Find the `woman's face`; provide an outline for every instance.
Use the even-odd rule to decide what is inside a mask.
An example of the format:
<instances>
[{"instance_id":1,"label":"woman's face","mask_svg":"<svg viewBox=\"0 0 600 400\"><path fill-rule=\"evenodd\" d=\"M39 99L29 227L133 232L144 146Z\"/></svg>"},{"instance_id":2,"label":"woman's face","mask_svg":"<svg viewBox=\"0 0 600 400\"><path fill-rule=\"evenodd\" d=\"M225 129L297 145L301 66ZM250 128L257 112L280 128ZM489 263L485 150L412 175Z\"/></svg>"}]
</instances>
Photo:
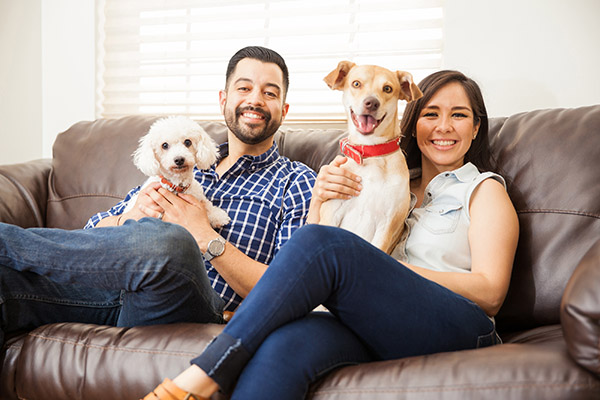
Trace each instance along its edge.
<instances>
[{"instance_id":1,"label":"woman's face","mask_svg":"<svg viewBox=\"0 0 600 400\"><path fill-rule=\"evenodd\" d=\"M432 167L439 172L453 170L461 167L464 163L464 157L479 129L479 123L474 124L474 114L469 100L465 91L459 82L451 82L439 89L421 111L416 126L416 137L418 146L422 153L422 168Z\"/></svg>"}]
</instances>

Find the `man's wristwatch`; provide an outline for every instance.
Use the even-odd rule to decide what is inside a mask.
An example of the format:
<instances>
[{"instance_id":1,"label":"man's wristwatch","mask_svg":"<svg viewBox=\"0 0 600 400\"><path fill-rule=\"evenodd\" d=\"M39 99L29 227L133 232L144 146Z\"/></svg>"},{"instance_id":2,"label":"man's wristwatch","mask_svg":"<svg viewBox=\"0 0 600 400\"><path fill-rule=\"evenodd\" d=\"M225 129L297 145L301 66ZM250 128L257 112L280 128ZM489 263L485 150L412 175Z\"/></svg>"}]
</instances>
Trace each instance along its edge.
<instances>
[{"instance_id":1,"label":"man's wristwatch","mask_svg":"<svg viewBox=\"0 0 600 400\"><path fill-rule=\"evenodd\" d=\"M225 250L226 241L220 236L216 237L218 238L213 239L208 243L207 250L203 255L206 261L210 261L214 258L219 256L223 254Z\"/></svg>"}]
</instances>

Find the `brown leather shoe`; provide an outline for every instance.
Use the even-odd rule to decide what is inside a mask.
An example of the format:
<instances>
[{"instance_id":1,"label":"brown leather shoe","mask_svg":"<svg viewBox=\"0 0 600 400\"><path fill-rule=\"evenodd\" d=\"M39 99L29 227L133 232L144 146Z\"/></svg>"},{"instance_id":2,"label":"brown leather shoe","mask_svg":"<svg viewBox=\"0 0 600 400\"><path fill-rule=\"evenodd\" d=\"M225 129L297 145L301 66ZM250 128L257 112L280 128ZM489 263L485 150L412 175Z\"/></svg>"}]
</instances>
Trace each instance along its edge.
<instances>
[{"instance_id":1,"label":"brown leather shoe","mask_svg":"<svg viewBox=\"0 0 600 400\"><path fill-rule=\"evenodd\" d=\"M145 396L143 400L209 400L208 398L200 397L184 391L174 384L170 379L166 378L160 385L155 388L152 392Z\"/></svg>"}]
</instances>

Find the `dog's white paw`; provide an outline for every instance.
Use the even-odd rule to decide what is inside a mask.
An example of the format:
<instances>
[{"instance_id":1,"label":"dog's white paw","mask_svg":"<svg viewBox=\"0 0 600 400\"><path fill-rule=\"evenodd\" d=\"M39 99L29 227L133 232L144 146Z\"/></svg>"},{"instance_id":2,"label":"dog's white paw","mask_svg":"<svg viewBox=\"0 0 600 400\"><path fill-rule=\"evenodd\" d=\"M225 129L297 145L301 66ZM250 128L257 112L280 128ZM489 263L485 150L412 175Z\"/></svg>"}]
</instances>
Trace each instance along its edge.
<instances>
[{"instance_id":1,"label":"dog's white paw","mask_svg":"<svg viewBox=\"0 0 600 400\"><path fill-rule=\"evenodd\" d=\"M212 227L215 228L221 227L226 225L230 222L230 218L226 211L218 207L212 206L209 211L208 216Z\"/></svg>"}]
</instances>

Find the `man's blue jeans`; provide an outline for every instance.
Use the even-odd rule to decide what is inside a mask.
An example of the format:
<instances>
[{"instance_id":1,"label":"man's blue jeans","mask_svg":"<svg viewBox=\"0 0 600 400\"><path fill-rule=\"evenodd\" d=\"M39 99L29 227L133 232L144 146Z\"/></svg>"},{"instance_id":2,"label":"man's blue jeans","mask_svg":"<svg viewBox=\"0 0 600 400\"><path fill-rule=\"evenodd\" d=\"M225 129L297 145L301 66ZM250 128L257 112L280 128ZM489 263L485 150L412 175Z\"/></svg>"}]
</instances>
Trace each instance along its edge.
<instances>
[{"instance_id":1,"label":"man's blue jeans","mask_svg":"<svg viewBox=\"0 0 600 400\"><path fill-rule=\"evenodd\" d=\"M191 361L210 375L224 391L234 390L233 399L303 399L310 383L337 366L374 360L382 360L487 346L498 342L493 321L475 303L417 274L355 235L337 228L309 225L298 230L274 258L265 274L244 301L221 335L208 346L204 353ZM331 315L309 312L321 303L331 311Z\"/></svg>"},{"instance_id":2,"label":"man's blue jeans","mask_svg":"<svg viewBox=\"0 0 600 400\"><path fill-rule=\"evenodd\" d=\"M192 236L182 227L146 217L138 221L127 221L123 226L70 231L42 228L25 229L0 222L0 347L5 334L32 329L43 324L57 322L78 322L124 326L146 325L179 322L222 322L223 301L211 287L198 246Z\"/></svg>"}]
</instances>

